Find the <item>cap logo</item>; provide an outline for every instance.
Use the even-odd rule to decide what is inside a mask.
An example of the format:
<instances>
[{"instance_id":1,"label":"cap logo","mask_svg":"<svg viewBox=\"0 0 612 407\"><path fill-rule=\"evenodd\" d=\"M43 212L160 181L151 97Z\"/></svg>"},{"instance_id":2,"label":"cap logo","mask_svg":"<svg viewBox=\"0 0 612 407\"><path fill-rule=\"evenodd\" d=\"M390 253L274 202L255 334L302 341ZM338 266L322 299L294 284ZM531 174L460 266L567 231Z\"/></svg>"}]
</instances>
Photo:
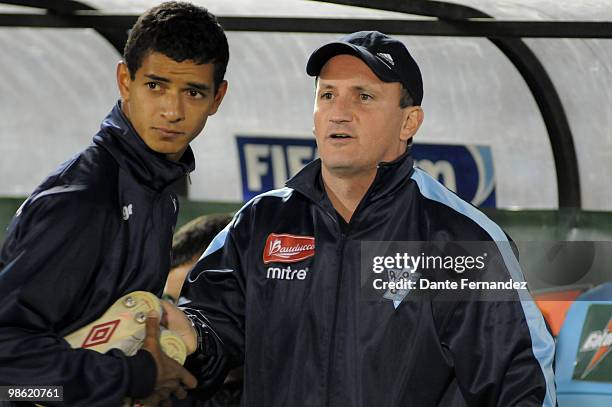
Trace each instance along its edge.
<instances>
[{"instance_id":1,"label":"cap logo","mask_svg":"<svg viewBox=\"0 0 612 407\"><path fill-rule=\"evenodd\" d=\"M271 233L268 237L264 249L263 256L263 260L265 264L273 262L291 263L300 261L315 255L315 241L314 237L306 236L299 236L287 234L279 234Z\"/></svg>"},{"instance_id":2,"label":"cap logo","mask_svg":"<svg viewBox=\"0 0 612 407\"><path fill-rule=\"evenodd\" d=\"M386 63L391 65L392 66L396 65L395 64L393 59L391 55L387 53L378 53L376 54L379 58L383 59Z\"/></svg>"}]
</instances>

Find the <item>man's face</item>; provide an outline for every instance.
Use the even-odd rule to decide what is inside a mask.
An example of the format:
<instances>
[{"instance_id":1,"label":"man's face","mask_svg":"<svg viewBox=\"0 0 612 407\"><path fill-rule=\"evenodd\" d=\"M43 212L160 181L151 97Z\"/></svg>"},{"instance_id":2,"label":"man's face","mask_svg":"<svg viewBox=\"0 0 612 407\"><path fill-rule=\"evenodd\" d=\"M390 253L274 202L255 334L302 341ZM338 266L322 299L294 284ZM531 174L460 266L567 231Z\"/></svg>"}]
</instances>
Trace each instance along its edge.
<instances>
[{"instance_id":1,"label":"man's face","mask_svg":"<svg viewBox=\"0 0 612 407\"><path fill-rule=\"evenodd\" d=\"M152 151L164 154L169 159L175 161L179 160L192 140L197 137L204 127L208 117L216 112L227 89L225 80L214 93L214 64L197 64L192 61L177 62L161 53L151 52L145 56L132 81L126 65L120 62L117 71L117 79L120 92L123 100L122 109L140 137Z\"/></svg>"},{"instance_id":2,"label":"man's face","mask_svg":"<svg viewBox=\"0 0 612 407\"><path fill-rule=\"evenodd\" d=\"M314 111L314 131L320 156L325 171L341 175L371 174L381 161L393 161L406 151L407 142L417 130L423 118L422 110L418 107L400 108L401 83L388 83L381 81L361 59L350 55L339 55L330 59L321 70L317 84Z\"/></svg>"}]
</instances>

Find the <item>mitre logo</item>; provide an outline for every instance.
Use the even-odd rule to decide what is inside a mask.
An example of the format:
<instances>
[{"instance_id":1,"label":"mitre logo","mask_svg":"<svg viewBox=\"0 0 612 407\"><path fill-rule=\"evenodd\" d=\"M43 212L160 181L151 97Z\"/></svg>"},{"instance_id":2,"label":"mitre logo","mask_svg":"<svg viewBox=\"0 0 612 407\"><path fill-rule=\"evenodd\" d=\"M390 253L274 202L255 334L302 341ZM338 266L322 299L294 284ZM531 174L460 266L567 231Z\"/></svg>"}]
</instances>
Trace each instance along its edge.
<instances>
[{"instance_id":1,"label":"mitre logo","mask_svg":"<svg viewBox=\"0 0 612 407\"><path fill-rule=\"evenodd\" d=\"M304 260L314 255L315 251L315 241L314 237L306 236L299 236L287 234L277 234L273 233L268 236L263 253L263 260L265 264L273 262L292 263Z\"/></svg>"}]
</instances>

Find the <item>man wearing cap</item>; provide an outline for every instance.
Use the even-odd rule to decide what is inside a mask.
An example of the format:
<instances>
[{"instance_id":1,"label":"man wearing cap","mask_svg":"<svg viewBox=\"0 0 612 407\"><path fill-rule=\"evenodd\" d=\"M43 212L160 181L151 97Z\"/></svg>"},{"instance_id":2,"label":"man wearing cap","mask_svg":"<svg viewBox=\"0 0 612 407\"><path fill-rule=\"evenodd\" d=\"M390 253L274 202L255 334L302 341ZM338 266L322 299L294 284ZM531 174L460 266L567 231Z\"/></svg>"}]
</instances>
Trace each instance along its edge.
<instances>
[{"instance_id":1,"label":"man wearing cap","mask_svg":"<svg viewBox=\"0 0 612 407\"><path fill-rule=\"evenodd\" d=\"M522 296L515 301L409 301L410 297L363 299L360 269L362 243L370 241L483 241L498 244L499 272L522 279L513 252L506 249L508 238L496 224L414 165L409 146L423 120L421 72L403 43L378 32L356 32L314 51L307 64L307 74L316 77L314 131L320 157L287 182L286 188L262 194L246 204L229 225L216 237L189 276L182 294L189 300L181 312L170 312L171 323L190 333L188 341L196 351L186 363L204 388L221 382L226 369L245 363L244 405L251 406L555 406L552 367L554 344L534 303Z\"/></svg>"}]
</instances>

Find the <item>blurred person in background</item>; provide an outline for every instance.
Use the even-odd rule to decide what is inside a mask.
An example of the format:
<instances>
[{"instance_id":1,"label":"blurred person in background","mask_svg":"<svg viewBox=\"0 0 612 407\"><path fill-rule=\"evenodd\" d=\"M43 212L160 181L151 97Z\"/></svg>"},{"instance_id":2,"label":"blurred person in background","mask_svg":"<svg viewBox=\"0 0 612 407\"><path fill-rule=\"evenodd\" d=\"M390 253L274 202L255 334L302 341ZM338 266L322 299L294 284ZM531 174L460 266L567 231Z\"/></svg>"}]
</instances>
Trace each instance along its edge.
<instances>
[{"instance_id":1,"label":"blurred person in background","mask_svg":"<svg viewBox=\"0 0 612 407\"><path fill-rule=\"evenodd\" d=\"M164 295L169 296L174 302L178 301L183 283L187 274L200 257L216 235L231 221L232 217L230 214L211 214L198 217L190 221L184 225L174 234L172 244L171 269L164 290Z\"/></svg>"},{"instance_id":2,"label":"blurred person in background","mask_svg":"<svg viewBox=\"0 0 612 407\"><path fill-rule=\"evenodd\" d=\"M212 241L229 223L232 219L231 214L210 214L197 217L184 225L174 234L172 249L172 264L164 292L165 297L180 303L180 292L187 274L191 269ZM188 398L176 404L180 406L225 407L239 407L241 398L243 379L243 368L237 368L229 372L221 388L211 396L211 391L190 394Z\"/></svg>"}]
</instances>

